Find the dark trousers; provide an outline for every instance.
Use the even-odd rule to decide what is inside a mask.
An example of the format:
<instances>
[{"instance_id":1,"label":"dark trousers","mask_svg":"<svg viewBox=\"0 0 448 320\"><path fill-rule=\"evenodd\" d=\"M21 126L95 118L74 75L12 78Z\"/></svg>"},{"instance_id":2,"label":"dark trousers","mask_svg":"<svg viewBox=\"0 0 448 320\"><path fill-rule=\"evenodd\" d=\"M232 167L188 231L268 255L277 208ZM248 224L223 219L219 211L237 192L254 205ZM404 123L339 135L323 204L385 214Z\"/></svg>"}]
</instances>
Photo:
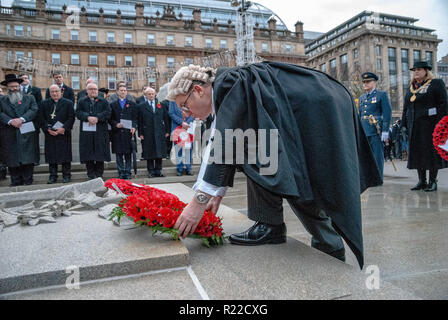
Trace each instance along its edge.
<instances>
[{"instance_id":1,"label":"dark trousers","mask_svg":"<svg viewBox=\"0 0 448 320\"><path fill-rule=\"evenodd\" d=\"M131 178L131 154L125 154L117 153L116 156L117 169L119 174L119 178L122 179L127 179Z\"/></svg>"},{"instance_id":2,"label":"dark trousers","mask_svg":"<svg viewBox=\"0 0 448 320\"><path fill-rule=\"evenodd\" d=\"M34 164L30 164L26 165L22 165L18 167L8 167L9 172L11 177L11 185L15 186L18 185L31 185L33 182Z\"/></svg>"},{"instance_id":3,"label":"dark trousers","mask_svg":"<svg viewBox=\"0 0 448 320\"><path fill-rule=\"evenodd\" d=\"M69 162L65 162L67 163L62 163L62 172L63 178L71 178L71 163ZM49 164L50 179L53 180L57 180L58 176L58 164Z\"/></svg>"},{"instance_id":4,"label":"dark trousers","mask_svg":"<svg viewBox=\"0 0 448 320\"><path fill-rule=\"evenodd\" d=\"M151 159L147 160L147 167L149 175L154 176L159 176L161 175L162 165L162 158L159 158L155 159Z\"/></svg>"},{"instance_id":5,"label":"dark trousers","mask_svg":"<svg viewBox=\"0 0 448 320\"><path fill-rule=\"evenodd\" d=\"M287 200L293 211L302 223L307 231L312 235L311 246L326 253L331 253L340 250L344 248L343 242L341 237L335 230L332 225L331 220L324 211L320 209L314 201L301 202L295 198L288 198ZM263 188L248 178L247 181L248 207L248 218L252 220L268 224L278 225L283 223L283 198Z\"/></svg>"},{"instance_id":6,"label":"dark trousers","mask_svg":"<svg viewBox=\"0 0 448 320\"><path fill-rule=\"evenodd\" d=\"M89 179L94 179L99 177L102 178L104 170L104 162L102 161L86 161L87 174Z\"/></svg>"},{"instance_id":7,"label":"dark trousers","mask_svg":"<svg viewBox=\"0 0 448 320\"><path fill-rule=\"evenodd\" d=\"M0 164L0 180L2 180L6 179L7 169L7 167L2 164Z\"/></svg>"},{"instance_id":8,"label":"dark trousers","mask_svg":"<svg viewBox=\"0 0 448 320\"><path fill-rule=\"evenodd\" d=\"M384 160L384 146L379 135L373 135L375 136L371 136L367 137L377 165L380 173L381 178L383 181Z\"/></svg>"}]
</instances>

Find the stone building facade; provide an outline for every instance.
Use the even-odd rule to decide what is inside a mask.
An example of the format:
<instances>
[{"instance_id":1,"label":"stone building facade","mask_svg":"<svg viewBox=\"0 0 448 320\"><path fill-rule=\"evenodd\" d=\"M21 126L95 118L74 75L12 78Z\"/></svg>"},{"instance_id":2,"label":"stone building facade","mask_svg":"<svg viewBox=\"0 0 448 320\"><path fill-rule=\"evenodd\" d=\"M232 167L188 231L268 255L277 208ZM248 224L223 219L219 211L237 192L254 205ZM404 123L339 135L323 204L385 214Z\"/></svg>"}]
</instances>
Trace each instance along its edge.
<instances>
[{"instance_id":1,"label":"stone building facade","mask_svg":"<svg viewBox=\"0 0 448 320\"><path fill-rule=\"evenodd\" d=\"M314 40L306 44L307 66L326 72L346 84L356 98L362 94L362 84L359 80L362 73L368 71L373 72L380 76L379 87L383 90L388 91L391 102L394 119L401 117L403 102L403 96L410 84L411 74L410 70L415 60L426 60L432 64L434 72L437 73L437 47L441 40L433 33L436 30L414 26L418 19L368 11L364 11Z\"/></svg>"},{"instance_id":2,"label":"stone building facade","mask_svg":"<svg viewBox=\"0 0 448 320\"><path fill-rule=\"evenodd\" d=\"M98 86L114 90L118 81L125 79L128 83L128 90L135 95L140 95L142 86L149 84L157 89L167 82L180 64L190 64L195 58L209 56L225 50L235 50L235 29L234 18L237 10L231 7L230 1L217 0L203 1L177 1L175 5L170 1L123 1L119 7L116 1L93 0L89 1L64 1L66 5L59 1L36 0L35 2L25 1L14 1L13 7L0 7L0 51L6 52L9 59L29 58L51 62L56 65L79 66L97 68L116 68L156 66L164 66L167 71L155 75L144 80L108 78L98 78ZM302 23L298 22L294 31L289 31L279 17L266 8L254 3L249 11L255 16L254 38L257 55L265 59L289 62L297 64L305 64L306 57ZM65 79L66 83L77 91L85 88L86 74L81 74ZM35 76L31 73L33 85L45 89L52 83L51 75ZM72 27L74 8L79 12L79 29ZM8 70L2 69L0 75L2 79ZM79 3L86 4L79 8Z\"/></svg>"}]
</instances>

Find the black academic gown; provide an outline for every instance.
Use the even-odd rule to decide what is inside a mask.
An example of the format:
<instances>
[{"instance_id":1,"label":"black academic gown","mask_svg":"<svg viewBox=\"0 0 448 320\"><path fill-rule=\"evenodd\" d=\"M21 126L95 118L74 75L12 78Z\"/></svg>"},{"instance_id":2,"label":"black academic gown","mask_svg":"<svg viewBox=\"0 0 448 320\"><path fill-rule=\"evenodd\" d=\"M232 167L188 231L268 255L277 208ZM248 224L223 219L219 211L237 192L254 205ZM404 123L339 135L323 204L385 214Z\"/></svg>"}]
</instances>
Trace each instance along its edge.
<instances>
[{"instance_id":1,"label":"black academic gown","mask_svg":"<svg viewBox=\"0 0 448 320\"><path fill-rule=\"evenodd\" d=\"M75 95L73 89L65 84L64 83L61 92L62 90L62 97L71 100L74 104L75 102ZM51 98L49 90L49 88L47 88L46 92L45 99L47 99Z\"/></svg>"},{"instance_id":2,"label":"black academic gown","mask_svg":"<svg viewBox=\"0 0 448 320\"><path fill-rule=\"evenodd\" d=\"M36 164L40 161L37 157L35 138L38 129L40 128L35 126L35 131L21 134L20 130L8 124L9 121L15 118L23 117L27 122L34 121L38 116L38 106L33 96L28 95L24 95L22 100L13 105L7 96L0 97L0 121L2 128L1 132L3 160L8 167L18 167L22 165Z\"/></svg>"},{"instance_id":3,"label":"black academic gown","mask_svg":"<svg viewBox=\"0 0 448 320\"><path fill-rule=\"evenodd\" d=\"M79 101L76 110L76 116L80 121L80 136L79 141L80 159L81 163L85 163L87 161L98 161L102 162L107 161L111 161L109 133L108 128L108 122L111 115L111 110L108 102L104 99L100 98L96 98L93 103L93 105L89 97L85 97ZM93 116L98 118L98 122L96 125L96 131L94 132L82 130L83 122L88 122L88 116Z\"/></svg>"},{"instance_id":4,"label":"black academic gown","mask_svg":"<svg viewBox=\"0 0 448 320\"><path fill-rule=\"evenodd\" d=\"M109 122L112 128L112 153L119 154L128 154L132 153L132 137L130 129L121 128L117 128L117 124L120 124L121 119L130 120L132 121L132 127L137 129L137 107L135 103L131 101L126 101L125 107L122 109L119 100L116 100L110 104L112 113Z\"/></svg>"},{"instance_id":5,"label":"black academic gown","mask_svg":"<svg viewBox=\"0 0 448 320\"><path fill-rule=\"evenodd\" d=\"M232 186L236 167L240 169L252 180L273 193L286 197L296 197L303 201L314 200L331 217L333 225L338 232L346 241L356 256L361 267L363 266L363 249L360 194L369 187L381 184L381 179L366 137L362 129L353 98L343 85L324 73L314 70L289 64L274 62L262 62L243 67L225 68L219 69L213 85L216 114L216 129L225 138L225 129L256 129L266 129L268 138L271 129L278 130L278 170L270 175L260 175L260 168L267 168L269 164L261 166L262 159L257 156L257 164L249 164L246 144L244 165L236 163L235 154L231 164L209 164L204 175L204 181L216 186ZM232 146L233 142L222 139L221 151L226 143ZM217 156L213 151L210 156ZM266 149L270 149L270 141Z\"/></svg>"},{"instance_id":6,"label":"black academic gown","mask_svg":"<svg viewBox=\"0 0 448 320\"><path fill-rule=\"evenodd\" d=\"M159 103L157 99L155 99L155 113L147 101L138 105L138 136L144 136L144 139L141 141L142 145L142 158L146 160L165 158L167 153L166 146L165 134L170 132L170 124L166 123L167 119L167 115L164 108Z\"/></svg>"},{"instance_id":7,"label":"black academic gown","mask_svg":"<svg viewBox=\"0 0 448 320\"><path fill-rule=\"evenodd\" d=\"M41 107L42 130L45 136L45 162L51 164L61 164L73 161L72 160L72 138L71 133L75 119L75 115L73 103L72 101L64 98L62 98L56 104L53 99L47 99L42 102ZM62 123L65 130L64 135L51 136L47 129L51 129L58 122ZM52 118L53 111L55 111L55 116Z\"/></svg>"}]
</instances>

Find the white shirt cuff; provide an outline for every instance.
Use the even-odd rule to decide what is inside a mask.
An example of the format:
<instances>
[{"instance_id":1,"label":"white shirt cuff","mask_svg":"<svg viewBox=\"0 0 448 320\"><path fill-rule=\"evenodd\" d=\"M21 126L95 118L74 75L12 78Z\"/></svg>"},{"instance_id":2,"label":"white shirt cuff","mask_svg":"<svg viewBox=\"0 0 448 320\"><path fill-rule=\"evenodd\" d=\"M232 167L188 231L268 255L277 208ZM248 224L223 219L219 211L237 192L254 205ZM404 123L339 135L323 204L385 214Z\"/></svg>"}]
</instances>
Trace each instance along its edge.
<instances>
[{"instance_id":1,"label":"white shirt cuff","mask_svg":"<svg viewBox=\"0 0 448 320\"><path fill-rule=\"evenodd\" d=\"M202 180L198 181L197 181L193 187L194 192L195 191L199 190L208 194L214 197L219 196L224 197L227 191L228 187L218 187L208 183Z\"/></svg>"}]
</instances>

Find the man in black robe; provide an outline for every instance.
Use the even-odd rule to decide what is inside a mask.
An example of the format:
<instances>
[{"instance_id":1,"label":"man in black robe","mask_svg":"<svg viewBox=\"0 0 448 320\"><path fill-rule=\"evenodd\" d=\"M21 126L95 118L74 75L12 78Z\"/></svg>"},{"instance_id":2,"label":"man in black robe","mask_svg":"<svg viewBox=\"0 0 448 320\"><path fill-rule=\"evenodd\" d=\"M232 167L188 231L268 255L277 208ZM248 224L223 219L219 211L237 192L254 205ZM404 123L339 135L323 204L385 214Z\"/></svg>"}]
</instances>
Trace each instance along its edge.
<instances>
[{"instance_id":1,"label":"man in black robe","mask_svg":"<svg viewBox=\"0 0 448 320\"><path fill-rule=\"evenodd\" d=\"M80 91L79 91L76 97L77 104L78 102L84 98L87 97L87 90L85 89ZM88 78L86 82L86 88L89 83L95 83L95 80L91 78ZM100 91L99 90L98 96L102 98L105 98L104 93Z\"/></svg>"},{"instance_id":2,"label":"man in black robe","mask_svg":"<svg viewBox=\"0 0 448 320\"><path fill-rule=\"evenodd\" d=\"M88 96L79 101L76 110L76 116L80 121L80 135L79 142L80 162L86 164L88 179L94 179L103 176L105 161L111 161L110 150L110 142L109 137L108 124L111 114L111 110L108 102L104 99L98 97L98 88L96 84L90 83L87 87Z\"/></svg>"},{"instance_id":3,"label":"man in black robe","mask_svg":"<svg viewBox=\"0 0 448 320\"><path fill-rule=\"evenodd\" d=\"M138 105L138 136L140 137L142 145L142 158L147 160L147 168L149 177L163 177L162 170L162 159L166 157L166 137L169 136L170 128L167 115L163 107L155 97L156 93L154 89L149 87L144 91L148 102L144 102Z\"/></svg>"},{"instance_id":4,"label":"man in black robe","mask_svg":"<svg viewBox=\"0 0 448 320\"><path fill-rule=\"evenodd\" d=\"M63 81L64 80L61 72L56 70L53 74L54 84L58 85L61 90L63 98L68 99L75 103L75 97L73 89L65 84ZM49 88L47 88L45 98L46 99L52 98L50 96Z\"/></svg>"},{"instance_id":5,"label":"man in black robe","mask_svg":"<svg viewBox=\"0 0 448 320\"><path fill-rule=\"evenodd\" d=\"M127 91L126 84L120 84L117 91L119 98L110 104L112 113L111 117L109 122L112 128L112 152L116 154L117 168L120 179L132 179L131 168L132 140L137 127L137 108L135 102L127 100Z\"/></svg>"},{"instance_id":6,"label":"man in black robe","mask_svg":"<svg viewBox=\"0 0 448 320\"><path fill-rule=\"evenodd\" d=\"M56 183L58 178L58 164L62 165L63 184L71 181L72 142L71 137L71 132L75 119L74 107L72 101L61 97L62 93L60 89L56 84L49 87L51 98L44 100L40 109L41 113L41 117L42 130L45 136L45 159L49 166L50 177L47 183L52 184Z\"/></svg>"},{"instance_id":7,"label":"man in black robe","mask_svg":"<svg viewBox=\"0 0 448 320\"><path fill-rule=\"evenodd\" d=\"M183 67L176 74L171 83L168 99L173 100L179 105L185 114L205 119L212 113L216 117L211 127L214 141L204 159L195 188L195 196L185 209L174 226L183 237L193 232L200 220L205 209L216 212L228 186L232 186L234 173L237 168L246 174L248 183L248 217L257 222L245 232L231 235L230 240L233 244L248 245L259 245L269 243L281 243L286 241L286 227L283 221L283 198L287 199L293 210L312 237L311 246L344 261L345 253L342 237L355 254L361 269L364 263L363 252L360 194L370 186L380 185L381 181L377 167L360 122L352 96L341 84L324 73L295 65L273 62L264 62L241 67L219 69L216 78L212 69L195 66ZM226 129L231 131L254 132L259 134L256 144L240 142L232 136L227 140ZM228 154L227 150L238 150L242 145L244 152L242 158L235 157L239 152Z\"/></svg>"},{"instance_id":8,"label":"man in black robe","mask_svg":"<svg viewBox=\"0 0 448 320\"><path fill-rule=\"evenodd\" d=\"M11 178L11 182L10 186L29 185L33 184L33 179L34 165L38 162L36 149L35 136L38 129L34 126L33 122L38 115L38 106L33 96L23 94L20 90L20 83L22 83L22 79L18 78L13 74L7 74L5 80L1 84L8 87L8 95L0 97L0 126L2 126L1 135L4 161L8 168Z\"/></svg>"}]
</instances>

